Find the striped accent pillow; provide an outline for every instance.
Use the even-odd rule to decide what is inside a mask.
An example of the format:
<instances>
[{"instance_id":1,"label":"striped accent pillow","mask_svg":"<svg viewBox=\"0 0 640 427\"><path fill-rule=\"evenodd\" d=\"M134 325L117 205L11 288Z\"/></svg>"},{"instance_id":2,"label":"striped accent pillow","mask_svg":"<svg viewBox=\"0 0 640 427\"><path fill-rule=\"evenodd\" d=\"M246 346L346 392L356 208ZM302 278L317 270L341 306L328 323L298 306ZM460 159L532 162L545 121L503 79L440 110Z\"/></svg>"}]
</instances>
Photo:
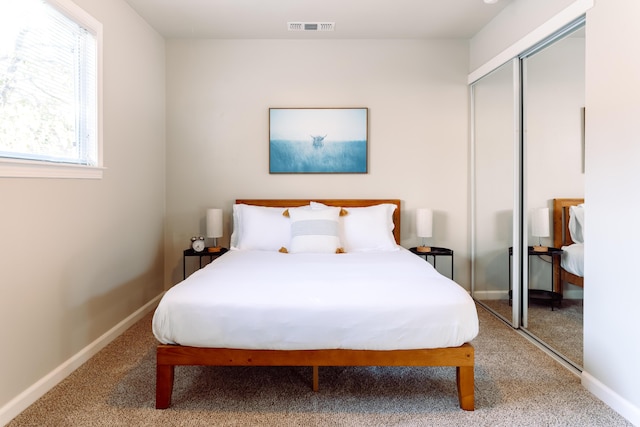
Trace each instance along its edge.
<instances>
[{"instance_id":1,"label":"striped accent pillow","mask_svg":"<svg viewBox=\"0 0 640 427\"><path fill-rule=\"evenodd\" d=\"M321 209L315 209L303 208L289 209L289 214L291 222L291 242L289 252L294 253L314 252L317 253L337 253L341 246L339 236L339 223L340 207L328 207Z\"/></svg>"}]
</instances>

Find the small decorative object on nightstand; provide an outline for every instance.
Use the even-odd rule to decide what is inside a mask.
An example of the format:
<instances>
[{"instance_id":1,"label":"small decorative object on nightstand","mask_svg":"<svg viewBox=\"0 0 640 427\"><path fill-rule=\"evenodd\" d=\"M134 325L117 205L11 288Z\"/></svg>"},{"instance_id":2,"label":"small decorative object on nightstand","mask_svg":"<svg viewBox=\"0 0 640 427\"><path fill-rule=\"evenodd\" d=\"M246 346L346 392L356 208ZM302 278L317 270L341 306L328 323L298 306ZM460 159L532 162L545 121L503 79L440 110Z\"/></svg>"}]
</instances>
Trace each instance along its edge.
<instances>
[{"instance_id":1,"label":"small decorative object on nightstand","mask_svg":"<svg viewBox=\"0 0 640 427\"><path fill-rule=\"evenodd\" d=\"M454 261L454 251L450 249L441 247L435 247L431 246L429 252L420 251L419 247L413 247L408 249L413 253L419 256L423 256L428 263L428 257L433 257L433 265L436 269L436 258L439 256L447 256L451 258L451 268L450 272L451 274L451 278L453 281Z\"/></svg>"},{"instance_id":2,"label":"small decorative object on nightstand","mask_svg":"<svg viewBox=\"0 0 640 427\"><path fill-rule=\"evenodd\" d=\"M193 251L198 252L202 252L205 248L205 244L204 237L200 236L195 236L191 238L191 247Z\"/></svg>"},{"instance_id":3,"label":"small decorative object on nightstand","mask_svg":"<svg viewBox=\"0 0 640 427\"><path fill-rule=\"evenodd\" d=\"M431 209L425 208L421 208L416 210L416 228L417 236L422 239L422 245L418 246L416 250L421 253L427 253L431 252L431 248L426 245L426 239L432 237L433 213Z\"/></svg>"}]
</instances>

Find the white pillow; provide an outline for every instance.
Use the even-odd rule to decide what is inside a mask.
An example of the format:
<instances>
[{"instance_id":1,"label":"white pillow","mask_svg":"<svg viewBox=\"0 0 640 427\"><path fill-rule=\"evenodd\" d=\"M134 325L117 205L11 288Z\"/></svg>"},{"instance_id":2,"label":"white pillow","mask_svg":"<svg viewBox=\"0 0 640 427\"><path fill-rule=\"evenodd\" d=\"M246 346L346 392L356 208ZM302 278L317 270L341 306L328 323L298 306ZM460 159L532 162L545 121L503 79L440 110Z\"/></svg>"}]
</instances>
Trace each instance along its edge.
<instances>
[{"instance_id":1,"label":"white pillow","mask_svg":"<svg viewBox=\"0 0 640 427\"><path fill-rule=\"evenodd\" d=\"M571 237L574 243L584 243L584 204L580 204L576 206L571 206L569 210L570 217L568 226Z\"/></svg>"},{"instance_id":2,"label":"white pillow","mask_svg":"<svg viewBox=\"0 0 640 427\"><path fill-rule=\"evenodd\" d=\"M311 209L324 209L329 207L331 206L325 205L325 204L313 201L311 201L309 207Z\"/></svg>"},{"instance_id":3,"label":"white pillow","mask_svg":"<svg viewBox=\"0 0 640 427\"><path fill-rule=\"evenodd\" d=\"M239 230L240 224L240 211L244 205L238 204L234 204L232 207L232 229L233 227L232 233L230 237L230 249L237 249L238 242L240 234Z\"/></svg>"},{"instance_id":4,"label":"white pillow","mask_svg":"<svg viewBox=\"0 0 640 427\"><path fill-rule=\"evenodd\" d=\"M233 249L250 250L278 251L281 247L287 247L290 241L290 226L289 219L283 216L283 212L287 208L255 206L240 204L236 204L233 209L234 215L234 231L231 238L231 246Z\"/></svg>"},{"instance_id":5,"label":"white pillow","mask_svg":"<svg viewBox=\"0 0 640 427\"><path fill-rule=\"evenodd\" d=\"M342 227L340 236L346 252L393 251L399 250L393 234L394 225L393 220L393 213L396 208L396 204L380 204L372 206L352 208L354 207L345 208L347 214L341 217Z\"/></svg>"},{"instance_id":6,"label":"white pillow","mask_svg":"<svg viewBox=\"0 0 640 427\"><path fill-rule=\"evenodd\" d=\"M291 228L291 242L287 252L292 253L301 253L305 252L322 253L336 253L341 246L339 236L339 217L341 208L337 207L316 207L289 208L289 213Z\"/></svg>"}]
</instances>

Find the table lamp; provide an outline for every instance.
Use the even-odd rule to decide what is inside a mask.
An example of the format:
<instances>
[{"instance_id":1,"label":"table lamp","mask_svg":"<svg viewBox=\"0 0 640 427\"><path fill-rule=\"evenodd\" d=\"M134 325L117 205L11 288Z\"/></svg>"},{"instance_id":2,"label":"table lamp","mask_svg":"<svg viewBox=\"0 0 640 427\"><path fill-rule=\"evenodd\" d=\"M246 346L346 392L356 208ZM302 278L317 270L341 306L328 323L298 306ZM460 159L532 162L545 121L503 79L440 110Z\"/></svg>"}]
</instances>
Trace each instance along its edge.
<instances>
[{"instance_id":1,"label":"table lamp","mask_svg":"<svg viewBox=\"0 0 640 427\"><path fill-rule=\"evenodd\" d=\"M223 233L223 218L222 209L211 208L207 210L206 217L206 227L207 237L213 238L213 246L208 248L208 252L220 252L221 248L217 243L217 238L222 237Z\"/></svg>"},{"instance_id":2,"label":"table lamp","mask_svg":"<svg viewBox=\"0 0 640 427\"><path fill-rule=\"evenodd\" d=\"M425 208L419 208L416 212L416 226L417 236L422 239L422 244L417 247L417 251L423 253L427 253L431 251L430 247L426 245L426 239L432 237L433 213L431 209Z\"/></svg>"},{"instance_id":3,"label":"table lamp","mask_svg":"<svg viewBox=\"0 0 640 427\"><path fill-rule=\"evenodd\" d=\"M532 217L532 221L531 225L532 229L532 236L538 237L538 245L533 246L533 250L536 252L548 252L548 247L541 245L541 237L549 237L550 233L549 208L539 208L534 210Z\"/></svg>"}]
</instances>

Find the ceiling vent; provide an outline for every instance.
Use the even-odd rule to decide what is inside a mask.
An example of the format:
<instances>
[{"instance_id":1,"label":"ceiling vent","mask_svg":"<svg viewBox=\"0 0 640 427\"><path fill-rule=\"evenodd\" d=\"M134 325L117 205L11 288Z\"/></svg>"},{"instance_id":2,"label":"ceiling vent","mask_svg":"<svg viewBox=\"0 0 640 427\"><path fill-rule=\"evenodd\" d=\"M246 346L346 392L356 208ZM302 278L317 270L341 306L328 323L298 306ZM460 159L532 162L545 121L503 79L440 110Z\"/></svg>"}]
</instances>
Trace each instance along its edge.
<instances>
[{"instance_id":1,"label":"ceiling vent","mask_svg":"<svg viewBox=\"0 0 640 427\"><path fill-rule=\"evenodd\" d=\"M335 27L335 22L288 22L288 31L306 31L317 32L334 31Z\"/></svg>"}]
</instances>

